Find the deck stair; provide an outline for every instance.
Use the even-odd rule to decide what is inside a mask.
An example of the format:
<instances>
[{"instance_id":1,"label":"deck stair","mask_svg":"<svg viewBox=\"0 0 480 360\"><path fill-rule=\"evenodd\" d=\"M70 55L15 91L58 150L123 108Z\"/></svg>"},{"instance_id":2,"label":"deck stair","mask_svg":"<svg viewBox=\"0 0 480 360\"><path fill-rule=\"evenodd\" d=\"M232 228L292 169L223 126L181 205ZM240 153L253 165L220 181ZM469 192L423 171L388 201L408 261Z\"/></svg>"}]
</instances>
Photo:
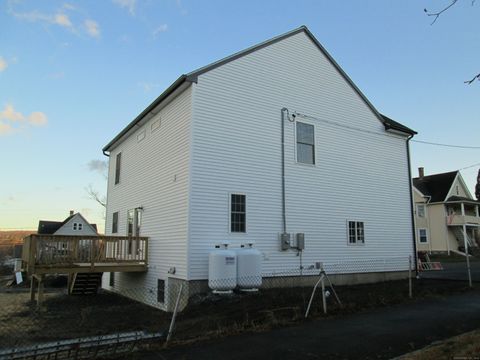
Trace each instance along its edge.
<instances>
[{"instance_id":1,"label":"deck stair","mask_svg":"<svg viewBox=\"0 0 480 360\"><path fill-rule=\"evenodd\" d=\"M69 294L74 295L89 295L96 294L101 284L102 277L103 273L74 273L72 277L72 281L70 283L69 290Z\"/></svg>"},{"instance_id":2,"label":"deck stair","mask_svg":"<svg viewBox=\"0 0 480 360\"><path fill-rule=\"evenodd\" d=\"M458 226L456 226L451 228L458 242L460 247L464 248L464 233L462 228ZM467 243L469 248L477 247L476 246L476 244L467 233L466 235Z\"/></svg>"}]
</instances>

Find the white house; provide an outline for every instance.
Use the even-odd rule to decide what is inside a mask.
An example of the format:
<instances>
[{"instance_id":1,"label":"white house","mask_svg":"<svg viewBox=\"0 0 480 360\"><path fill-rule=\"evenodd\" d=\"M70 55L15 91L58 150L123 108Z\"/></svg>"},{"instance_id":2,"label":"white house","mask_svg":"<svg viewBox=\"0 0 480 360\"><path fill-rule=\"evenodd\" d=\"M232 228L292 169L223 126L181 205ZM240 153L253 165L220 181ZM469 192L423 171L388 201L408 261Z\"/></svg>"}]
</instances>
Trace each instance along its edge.
<instances>
[{"instance_id":1,"label":"white house","mask_svg":"<svg viewBox=\"0 0 480 360\"><path fill-rule=\"evenodd\" d=\"M70 215L66 219L62 221L52 221L40 220L39 223L37 233L41 235L75 235L98 236L96 224L91 224L79 213L74 213L74 211L70 211Z\"/></svg>"},{"instance_id":2,"label":"white house","mask_svg":"<svg viewBox=\"0 0 480 360\"><path fill-rule=\"evenodd\" d=\"M298 28L180 77L111 141L102 149L109 158L106 235L139 235L149 237L149 269L145 273L104 275L104 287L125 293L126 289L143 287L157 290L159 306L163 307L161 295L172 283L202 281L208 278L208 256L216 244L228 241L235 247L252 240L263 255L262 269L265 274L300 268L293 234L304 233L305 247L300 258L306 267L318 262L335 263L342 261L380 259L413 255L415 251L408 141L416 132L379 113L305 26ZM291 234L291 247L282 251L282 233ZM408 270L408 261L400 267L385 265L381 271ZM349 272L366 272L361 268L352 267Z\"/></svg>"}]
</instances>

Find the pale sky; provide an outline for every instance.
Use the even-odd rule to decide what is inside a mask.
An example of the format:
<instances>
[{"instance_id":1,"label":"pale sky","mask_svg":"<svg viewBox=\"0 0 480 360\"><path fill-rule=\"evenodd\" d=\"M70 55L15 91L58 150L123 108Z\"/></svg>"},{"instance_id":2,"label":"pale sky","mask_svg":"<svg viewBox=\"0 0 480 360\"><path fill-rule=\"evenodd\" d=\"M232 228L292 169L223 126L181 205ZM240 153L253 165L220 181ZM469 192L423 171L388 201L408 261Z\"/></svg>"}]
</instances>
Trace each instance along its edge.
<instances>
[{"instance_id":1,"label":"pale sky","mask_svg":"<svg viewBox=\"0 0 480 360\"><path fill-rule=\"evenodd\" d=\"M80 212L103 231L103 209L87 197L85 189L90 184L101 193L106 193L102 148L173 81L182 74L299 26L306 25L379 111L419 132L415 139L456 145L479 146L480 123L479 118L480 81L466 86L464 82L480 72L480 4L461 0L433 24L423 9L439 10L451 2L418 0L390 1L205 1L174 0L50 1L7 0L0 2L0 158L1 164L0 229L36 229L39 220L63 220L71 209ZM411 148L413 174L418 166L424 166L427 174L456 170L478 164L461 171L472 192L480 162L480 150L441 147L416 143Z\"/></svg>"}]
</instances>

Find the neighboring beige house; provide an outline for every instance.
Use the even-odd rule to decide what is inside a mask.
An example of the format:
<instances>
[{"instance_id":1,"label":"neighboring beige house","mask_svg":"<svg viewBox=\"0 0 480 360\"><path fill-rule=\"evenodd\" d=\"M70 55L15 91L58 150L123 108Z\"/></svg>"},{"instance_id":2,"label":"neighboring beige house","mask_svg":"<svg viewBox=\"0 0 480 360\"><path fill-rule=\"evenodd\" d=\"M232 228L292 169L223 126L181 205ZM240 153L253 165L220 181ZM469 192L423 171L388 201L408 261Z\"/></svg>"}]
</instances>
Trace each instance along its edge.
<instances>
[{"instance_id":1,"label":"neighboring beige house","mask_svg":"<svg viewBox=\"0 0 480 360\"><path fill-rule=\"evenodd\" d=\"M466 240L468 247L478 247L480 243L479 238L480 221L479 210L480 202L474 199L470 193L459 171L450 172L424 176L424 169L419 167L419 176L413 179L413 186L415 209L416 242L418 251L439 252L464 252Z\"/></svg>"}]
</instances>

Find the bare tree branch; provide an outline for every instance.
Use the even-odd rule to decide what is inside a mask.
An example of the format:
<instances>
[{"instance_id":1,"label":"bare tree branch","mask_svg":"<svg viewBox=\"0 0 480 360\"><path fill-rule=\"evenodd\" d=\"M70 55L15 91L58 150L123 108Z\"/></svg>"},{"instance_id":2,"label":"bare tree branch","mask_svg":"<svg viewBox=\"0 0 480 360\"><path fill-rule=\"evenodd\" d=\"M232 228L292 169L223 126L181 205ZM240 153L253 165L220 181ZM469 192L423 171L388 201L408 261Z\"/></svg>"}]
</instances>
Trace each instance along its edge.
<instances>
[{"instance_id":1,"label":"bare tree branch","mask_svg":"<svg viewBox=\"0 0 480 360\"><path fill-rule=\"evenodd\" d=\"M100 193L93 188L92 184L89 184L85 189L89 198L95 201L103 207L106 208L106 197L98 194Z\"/></svg>"},{"instance_id":2,"label":"bare tree branch","mask_svg":"<svg viewBox=\"0 0 480 360\"><path fill-rule=\"evenodd\" d=\"M476 75L470 80L464 81L465 84L472 84L475 80L479 80L480 82L480 73Z\"/></svg>"},{"instance_id":3,"label":"bare tree branch","mask_svg":"<svg viewBox=\"0 0 480 360\"><path fill-rule=\"evenodd\" d=\"M447 6L441 10L435 13L430 13L425 7L424 12L427 13L427 16L433 16L434 18L434 19L431 24L432 25L435 23L442 13L443 13L456 4L458 0L452 0L452 2ZM472 5L474 4L475 0L472 0Z\"/></svg>"}]
</instances>

